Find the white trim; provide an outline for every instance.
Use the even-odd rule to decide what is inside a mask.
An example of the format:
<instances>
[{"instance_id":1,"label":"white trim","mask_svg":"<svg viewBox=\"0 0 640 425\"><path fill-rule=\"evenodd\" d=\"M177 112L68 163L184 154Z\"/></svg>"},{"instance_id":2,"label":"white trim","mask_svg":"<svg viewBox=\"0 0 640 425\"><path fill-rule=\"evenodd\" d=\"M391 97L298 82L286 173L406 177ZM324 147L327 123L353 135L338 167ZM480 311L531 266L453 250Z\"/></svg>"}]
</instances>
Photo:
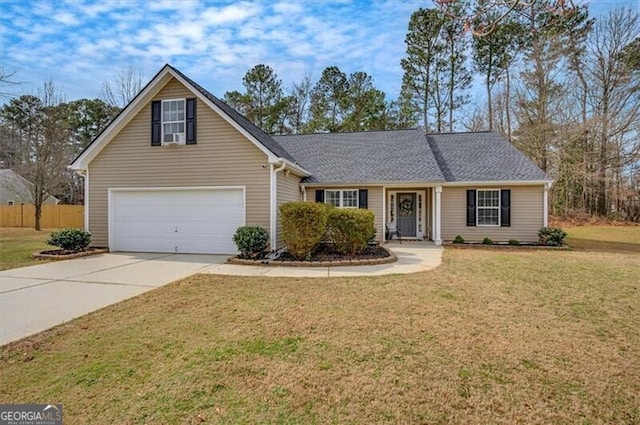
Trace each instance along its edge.
<instances>
[{"instance_id":1,"label":"white trim","mask_svg":"<svg viewBox=\"0 0 640 425\"><path fill-rule=\"evenodd\" d=\"M434 201L435 207L435 216L434 237L434 245L442 245L441 232L441 200L442 186L436 186L435 189L435 197Z\"/></svg>"},{"instance_id":2,"label":"white trim","mask_svg":"<svg viewBox=\"0 0 640 425\"><path fill-rule=\"evenodd\" d=\"M279 168L275 169L275 164L271 163L270 166L270 232L270 249L274 252L277 248L277 173L284 170L287 164L283 162Z\"/></svg>"},{"instance_id":3,"label":"white trim","mask_svg":"<svg viewBox=\"0 0 640 425\"><path fill-rule=\"evenodd\" d=\"M326 195L328 191L336 192L335 191L339 192L339 200L340 205L334 207L337 208L352 209L359 209L359 189L349 188L338 188L340 189L332 188L328 189L324 189L324 204L328 204ZM343 192L356 192L356 206L344 206L344 199Z\"/></svg>"},{"instance_id":4,"label":"white trim","mask_svg":"<svg viewBox=\"0 0 640 425\"><path fill-rule=\"evenodd\" d=\"M382 189L383 193L382 198L382 226L383 226L382 230L381 239L386 242L386 225L387 221L386 217L387 213L387 190L385 186L383 186Z\"/></svg>"},{"instance_id":5,"label":"white trim","mask_svg":"<svg viewBox=\"0 0 640 425\"><path fill-rule=\"evenodd\" d=\"M431 188L431 221L430 236L432 240L435 240L435 226L436 218L435 197L435 187Z\"/></svg>"},{"instance_id":6,"label":"white trim","mask_svg":"<svg viewBox=\"0 0 640 425\"><path fill-rule=\"evenodd\" d=\"M185 130L181 133L169 133L172 134L177 134L182 135L183 140L180 144L186 144L186 113L187 103L186 98L177 98L173 99L161 99L160 117L161 137L161 146L167 146L172 144L176 142L165 142L165 130L164 111L164 107L165 103L174 102L183 102L183 117L182 123ZM166 123L180 123L180 121L169 121Z\"/></svg>"},{"instance_id":7,"label":"white trim","mask_svg":"<svg viewBox=\"0 0 640 425\"><path fill-rule=\"evenodd\" d=\"M549 184L553 182L552 180L533 180L531 181L475 181L453 182L443 183L441 187L452 186L505 186L527 186Z\"/></svg>"},{"instance_id":8,"label":"white trim","mask_svg":"<svg viewBox=\"0 0 640 425\"><path fill-rule=\"evenodd\" d=\"M84 171L84 227L86 231L89 231L89 175L89 171L88 169Z\"/></svg>"},{"instance_id":9,"label":"white trim","mask_svg":"<svg viewBox=\"0 0 640 425\"><path fill-rule=\"evenodd\" d=\"M242 221L246 226L246 186L187 186L183 187L122 187L108 188L108 201L107 210L108 236L109 250L112 251L114 236L113 234L114 228L112 221L114 216L113 207L112 196L114 192L147 191L170 191L193 190L235 190L242 189L243 193L243 217Z\"/></svg>"},{"instance_id":10,"label":"white trim","mask_svg":"<svg viewBox=\"0 0 640 425\"><path fill-rule=\"evenodd\" d=\"M552 184L552 180L533 180L531 181L480 181L458 182L435 182L431 181L419 182L404 182L400 181L394 182L382 182L378 181L370 182L358 182L336 183L332 182L306 183L306 186L311 188L318 187L334 187L338 188L355 186L362 187L366 186L375 187L385 187L388 189L418 189L432 187L437 187L480 186L534 186L548 184Z\"/></svg>"},{"instance_id":11,"label":"white trim","mask_svg":"<svg viewBox=\"0 0 640 425\"><path fill-rule=\"evenodd\" d=\"M502 189L496 188L481 188L476 190L476 209L475 207L476 215L476 227L501 227L501 197ZM480 208L478 200L479 199L478 192L482 191L484 192L491 191L498 192L498 207L488 207L484 206L481 208L488 209L498 209L498 224L479 224L478 216L478 212Z\"/></svg>"},{"instance_id":12,"label":"white trim","mask_svg":"<svg viewBox=\"0 0 640 425\"><path fill-rule=\"evenodd\" d=\"M548 194L550 188L550 184L548 184L544 186L543 200L543 227L548 227L548 215L549 211Z\"/></svg>"},{"instance_id":13,"label":"white trim","mask_svg":"<svg viewBox=\"0 0 640 425\"><path fill-rule=\"evenodd\" d=\"M424 238L427 234L425 225L426 221L426 191L424 190L405 190L389 190L385 186L383 194L383 223L385 226L385 232L387 223L386 214L391 205L391 195L394 195L394 200L397 204L397 199L398 193L411 193L415 194L415 218L416 222L415 224L416 232L415 236L410 236L406 238L419 240ZM420 215L419 212L418 203L419 195L422 195L422 212ZM420 218L422 218L423 228L422 232L419 230ZM396 206L394 205L396 209L396 225L397 223L397 216L398 212ZM402 239L407 236L402 235Z\"/></svg>"}]
</instances>

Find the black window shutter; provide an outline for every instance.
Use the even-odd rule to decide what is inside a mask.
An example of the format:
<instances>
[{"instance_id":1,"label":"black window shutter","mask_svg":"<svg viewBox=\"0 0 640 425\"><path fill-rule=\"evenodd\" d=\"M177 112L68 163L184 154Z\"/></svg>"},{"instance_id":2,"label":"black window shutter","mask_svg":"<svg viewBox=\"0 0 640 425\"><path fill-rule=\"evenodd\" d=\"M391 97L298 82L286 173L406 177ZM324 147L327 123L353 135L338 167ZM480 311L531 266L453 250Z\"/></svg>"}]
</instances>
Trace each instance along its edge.
<instances>
[{"instance_id":1,"label":"black window shutter","mask_svg":"<svg viewBox=\"0 0 640 425\"><path fill-rule=\"evenodd\" d=\"M501 227L510 227L510 198L511 190L507 189L503 189L501 192Z\"/></svg>"},{"instance_id":2,"label":"black window shutter","mask_svg":"<svg viewBox=\"0 0 640 425\"><path fill-rule=\"evenodd\" d=\"M152 106L151 117L151 146L161 146L161 101L152 101L151 106Z\"/></svg>"},{"instance_id":3,"label":"black window shutter","mask_svg":"<svg viewBox=\"0 0 640 425\"><path fill-rule=\"evenodd\" d=\"M196 98L186 98L186 144L196 144Z\"/></svg>"},{"instance_id":4,"label":"black window shutter","mask_svg":"<svg viewBox=\"0 0 640 425\"><path fill-rule=\"evenodd\" d=\"M368 207L368 190L366 189L360 189L358 192L359 201L359 205L358 203L360 209L367 209Z\"/></svg>"},{"instance_id":5,"label":"black window shutter","mask_svg":"<svg viewBox=\"0 0 640 425\"><path fill-rule=\"evenodd\" d=\"M315 195L315 201L318 203L324 203L324 190L316 190Z\"/></svg>"},{"instance_id":6,"label":"black window shutter","mask_svg":"<svg viewBox=\"0 0 640 425\"><path fill-rule=\"evenodd\" d=\"M476 189L467 190L467 226L476 226Z\"/></svg>"}]
</instances>

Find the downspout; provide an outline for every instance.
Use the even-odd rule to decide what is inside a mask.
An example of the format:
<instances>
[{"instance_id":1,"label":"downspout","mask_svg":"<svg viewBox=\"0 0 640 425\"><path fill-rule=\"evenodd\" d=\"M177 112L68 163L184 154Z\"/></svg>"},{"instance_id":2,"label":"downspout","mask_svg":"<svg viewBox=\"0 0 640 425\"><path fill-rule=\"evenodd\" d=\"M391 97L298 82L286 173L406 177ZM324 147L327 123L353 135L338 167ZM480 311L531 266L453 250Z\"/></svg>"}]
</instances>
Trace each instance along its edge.
<instances>
[{"instance_id":1,"label":"downspout","mask_svg":"<svg viewBox=\"0 0 640 425\"><path fill-rule=\"evenodd\" d=\"M274 163L270 164L270 182L271 192L270 223L270 247L272 252L276 250L277 240L277 173L282 171L286 168L286 164L283 160L282 163L278 168L275 168Z\"/></svg>"},{"instance_id":2,"label":"downspout","mask_svg":"<svg viewBox=\"0 0 640 425\"><path fill-rule=\"evenodd\" d=\"M89 180L88 169L80 169L75 171L75 173L83 178L83 182L84 190L83 197L84 219L84 229L89 231Z\"/></svg>"},{"instance_id":3,"label":"downspout","mask_svg":"<svg viewBox=\"0 0 640 425\"><path fill-rule=\"evenodd\" d=\"M307 195L306 188L304 184L302 184L301 187L302 197L302 201L305 202L307 201Z\"/></svg>"}]
</instances>

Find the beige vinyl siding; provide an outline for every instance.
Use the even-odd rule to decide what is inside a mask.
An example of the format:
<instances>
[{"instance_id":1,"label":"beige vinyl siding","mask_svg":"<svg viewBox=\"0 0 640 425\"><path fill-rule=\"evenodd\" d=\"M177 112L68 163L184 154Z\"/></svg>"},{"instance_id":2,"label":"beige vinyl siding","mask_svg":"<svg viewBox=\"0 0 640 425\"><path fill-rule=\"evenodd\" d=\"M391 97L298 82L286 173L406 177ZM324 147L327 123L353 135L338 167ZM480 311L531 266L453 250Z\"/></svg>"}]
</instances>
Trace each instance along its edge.
<instances>
[{"instance_id":1,"label":"beige vinyl siding","mask_svg":"<svg viewBox=\"0 0 640 425\"><path fill-rule=\"evenodd\" d=\"M89 165L89 228L93 236L93 244L97 246L108 246L108 188L141 187L241 186L246 186L246 225L257 225L269 230L270 219L269 194L269 168L266 155L262 152L239 132L198 99L197 104L197 144L181 146L150 146L151 120L151 103L147 104L111 141ZM194 97L193 93L183 86L177 80L171 79L153 100Z\"/></svg>"},{"instance_id":2,"label":"beige vinyl siding","mask_svg":"<svg viewBox=\"0 0 640 425\"><path fill-rule=\"evenodd\" d=\"M368 210L372 211L375 216L374 221L374 225L376 229L376 240L381 241L383 240L385 232L383 221L383 191L382 187L372 186L355 186L351 187L317 187L307 188L307 201L315 202L315 190L323 190L368 189Z\"/></svg>"},{"instance_id":3,"label":"beige vinyl siding","mask_svg":"<svg viewBox=\"0 0 640 425\"><path fill-rule=\"evenodd\" d=\"M497 242L505 242L512 238L522 242L534 242L538 240L537 233L543 225L543 202L544 190L542 185L539 186L469 187L443 187L441 198L442 202L441 216L442 240L447 241L453 240L457 235L461 235L466 241L482 241L486 236ZM466 226L466 189L511 189L511 227L487 226Z\"/></svg>"},{"instance_id":4,"label":"beige vinyl siding","mask_svg":"<svg viewBox=\"0 0 640 425\"><path fill-rule=\"evenodd\" d=\"M280 206L286 203L296 201L301 201L300 187L299 185L301 178L292 174L287 175L283 172L279 172L277 175L277 231L277 242L278 248L282 246L282 229L279 217L279 210Z\"/></svg>"}]
</instances>

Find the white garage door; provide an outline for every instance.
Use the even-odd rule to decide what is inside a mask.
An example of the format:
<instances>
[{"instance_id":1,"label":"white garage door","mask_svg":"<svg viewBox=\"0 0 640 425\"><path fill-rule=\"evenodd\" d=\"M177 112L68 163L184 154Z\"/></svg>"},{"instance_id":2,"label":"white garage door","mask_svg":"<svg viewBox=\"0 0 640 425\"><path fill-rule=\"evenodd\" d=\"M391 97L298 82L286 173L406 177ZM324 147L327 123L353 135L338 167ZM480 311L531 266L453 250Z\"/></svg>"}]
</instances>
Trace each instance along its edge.
<instances>
[{"instance_id":1,"label":"white garage door","mask_svg":"<svg viewBox=\"0 0 640 425\"><path fill-rule=\"evenodd\" d=\"M242 188L220 189L208 189L111 190L110 203L110 250L115 251L181 253L230 254L237 251L232 239L236 229L245 224L244 192Z\"/></svg>"}]
</instances>

